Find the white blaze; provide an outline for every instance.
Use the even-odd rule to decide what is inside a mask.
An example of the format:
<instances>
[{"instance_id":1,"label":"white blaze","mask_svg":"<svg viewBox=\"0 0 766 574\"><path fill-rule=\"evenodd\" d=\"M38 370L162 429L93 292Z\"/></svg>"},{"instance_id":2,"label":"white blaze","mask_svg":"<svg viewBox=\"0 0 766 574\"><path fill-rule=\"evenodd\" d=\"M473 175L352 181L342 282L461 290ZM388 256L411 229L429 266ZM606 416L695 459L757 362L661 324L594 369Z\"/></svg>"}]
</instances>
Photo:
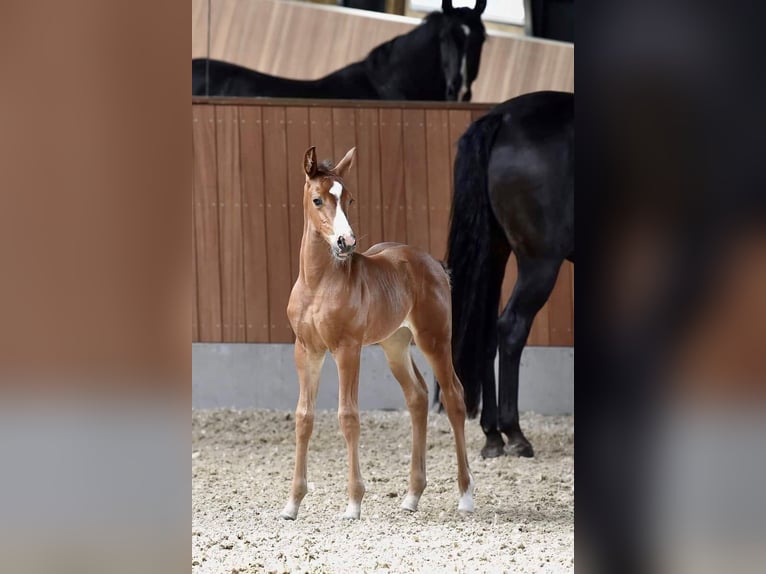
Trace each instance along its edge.
<instances>
[{"instance_id":1,"label":"white blaze","mask_svg":"<svg viewBox=\"0 0 766 574\"><path fill-rule=\"evenodd\" d=\"M337 198L337 203L335 215L333 223L333 241L336 242L338 238L344 235L352 235L352 230L341 205L341 197L343 189L341 184L336 181L333 184L329 192Z\"/></svg>"},{"instance_id":2,"label":"white blaze","mask_svg":"<svg viewBox=\"0 0 766 574\"><path fill-rule=\"evenodd\" d=\"M467 53L464 49L463 55L461 61L461 72L462 84L458 94L458 101L462 101L463 97L467 92L467 74L466 57ZM465 33L466 39L470 36L470 28L466 25L461 25L462 29Z\"/></svg>"}]
</instances>

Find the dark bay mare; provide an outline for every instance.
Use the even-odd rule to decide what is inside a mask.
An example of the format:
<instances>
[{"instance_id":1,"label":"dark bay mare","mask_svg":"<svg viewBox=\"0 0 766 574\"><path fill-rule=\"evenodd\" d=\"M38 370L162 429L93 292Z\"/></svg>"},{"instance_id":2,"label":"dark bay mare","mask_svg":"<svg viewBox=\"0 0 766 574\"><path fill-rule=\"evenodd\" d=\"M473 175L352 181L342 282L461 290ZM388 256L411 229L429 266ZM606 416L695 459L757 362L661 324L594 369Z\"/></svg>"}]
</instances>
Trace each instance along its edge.
<instances>
[{"instance_id":1,"label":"dark bay mare","mask_svg":"<svg viewBox=\"0 0 766 574\"><path fill-rule=\"evenodd\" d=\"M452 0L442 0L442 11L428 14L422 24L411 31L374 48L364 60L349 65L317 80L293 80L265 74L231 63L210 59L192 59L192 93L196 96L263 97L402 100L470 101L472 84L478 73L485 31L480 17L486 6L486 0L477 0L474 8L452 8Z\"/></svg>"},{"instance_id":2,"label":"dark bay mare","mask_svg":"<svg viewBox=\"0 0 766 574\"><path fill-rule=\"evenodd\" d=\"M525 94L502 103L471 125L459 141L454 171L454 194L448 244L447 264L451 272L453 309L453 352L456 371L464 386L467 413L474 418L482 402L481 425L486 437L482 456L495 457L504 454L503 433L508 439L508 454L531 457L534 451L519 426L518 397L520 359L534 318L549 297L564 259L574 262L574 94L548 91ZM516 253L518 277L511 297L498 320L498 308L505 268L511 252ZM496 397L494 360L499 345L499 401Z\"/></svg>"}]
</instances>

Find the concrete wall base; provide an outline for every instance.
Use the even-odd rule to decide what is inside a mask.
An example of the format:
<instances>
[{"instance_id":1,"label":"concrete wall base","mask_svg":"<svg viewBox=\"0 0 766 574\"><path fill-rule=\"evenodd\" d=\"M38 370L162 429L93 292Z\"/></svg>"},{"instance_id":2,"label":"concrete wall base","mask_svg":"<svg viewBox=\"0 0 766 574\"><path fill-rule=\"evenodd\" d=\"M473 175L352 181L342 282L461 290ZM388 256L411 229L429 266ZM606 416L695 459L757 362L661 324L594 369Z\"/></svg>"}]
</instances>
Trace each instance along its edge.
<instances>
[{"instance_id":1,"label":"concrete wall base","mask_svg":"<svg viewBox=\"0 0 766 574\"><path fill-rule=\"evenodd\" d=\"M294 410L297 401L298 386L291 344L215 344L200 343L192 345L193 387L192 408L260 408ZM519 400L520 410L548 414L572 414L574 409L573 387L574 349L570 347L526 347L522 355ZM359 396L360 409L402 409L406 408L400 387L389 371L382 351L378 345L363 348ZM336 409L338 402L337 369L332 357L328 355L323 367L317 402L318 409ZM418 348L412 347L415 361L426 380L433 399L433 372Z\"/></svg>"}]
</instances>

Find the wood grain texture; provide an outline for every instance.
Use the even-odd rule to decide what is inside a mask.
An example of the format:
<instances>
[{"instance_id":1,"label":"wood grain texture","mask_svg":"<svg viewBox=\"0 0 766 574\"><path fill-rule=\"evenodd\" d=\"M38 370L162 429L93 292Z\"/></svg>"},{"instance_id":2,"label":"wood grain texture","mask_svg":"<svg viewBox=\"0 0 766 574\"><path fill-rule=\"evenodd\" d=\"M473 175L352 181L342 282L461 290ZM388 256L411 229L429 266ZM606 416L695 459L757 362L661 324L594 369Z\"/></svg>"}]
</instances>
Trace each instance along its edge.
<instances>
[{"instance_id":1,"label":"wood grain texture","mask_svg":"<svg viewBox=\"0 0 766 574\"><path fill-rule=\"evenodd\" d=\"M303 194L305 182L305 173L302 168L305 151L310 147L309 124L308 108L291 106L285 109L287 146L287 172L291 251L290 255L291 267L291 281L293 285L299 274L299 249L295 247L300 245L303 229Z\"/></svg>"},{"instance_id":2,"label":"wood grain texture","mask_svg":"<svg viewBox=\"0 0 766 574\"><path fill-rule=\"evenodd\" d=\"M240 157L243 209L244 266L245 278L246 340L250 343L266 343L270 341L270 330L268 286L268 258L266 236L263 148L263 137L261 109L256 107L241 107L239 111L240 116Z\"/></svg>"},{"instance_id":3,"label":"wood grain texture","mask_svg":"<svg viewBox=\"0 0 766 574\"><path fill-rule=\"evenodd\" d=\"M380 127L381 181L381 188L383 207L383 229L384 241L407 243L407 224L405 211L406 201L403 163L404 165L403 150L402 113L401 109L382 109L379 111Z\"/></svg>"},{"instance_id":4,"label":"wood grain texture","mask_svg":"<svg viewBox=\"0 0 766 574\"><path fill-rule=\"evenodd\" d=\"M426 135L424 110L409 110L405 109L402 113L402 125L404 164L405 213L407 232L407 242L411 245L424 250L429 250L429 224Z\"/></svg>"},{"instance_id":5,"label":"wood grain texture","mask_svg":"<svg viewBox=\"0 0 766 574\"><path fill-rule=\"evenodd\" d=\"M244 271L240 169L239 117L237 108L233 106L221 106L216 109L216 135L217 175L219 206L220 252L222 323L223 342L246 342L245 326Z\"/></svg>"},{"instance_id":6,"label":"wood grain texture","mask_svg":"<svg viewBox=\"0 0 766 574\"><path fill-rule=\"evenodd\" d=\"M382 18L372 13L294 2L267 0L192 0L192 59L208 55L208 2L212 1L210 28L210 56L239 64L265 73L299 79L315 79L365 57L374 47L412 29L420 23L418 19L386 16ZM574 45L488 31L478 76L472 88L474 102L500 102L520 94L543 89L574 91Z\"/></svg>"},{"instance_id":7,"label":"wood grain texture","mask_svg":"<svg viewBox=\"0 0 766 574\"><path fill-rule=\"evenodd\" d=\"M221 317L221 298L219 252L218 201L218 187L216 163L216 144L215 111L213 107L200 107L193 110L192 124L194 160L194 195L195 201L194 220L196 244L199 340L203 342L222 342Z\"/></svg>"},{"instance_id":8,"label":"wood grain texture","mask_svg":"<svg viewBox=\"0 0 766 574\"><path fill-rule=\"evenodd\" d=\"M354 191L359 207L360 228L357 233L360 250L365 250L371 246L384 240L381 189L381 171L380 136L378 122L378 110L373 108L356 109L357 181L357 187Z\"/></svg>"},{"instance_id":9,"label":"wood grain texture","mask_svg":"<svg viewBox=\"0 0 766 574\"><path fill-rule=\"evenodd\" d=\"M262 120L264 148L264 183L266 206L266 241L268 256L268 290L270 314L270 342L291 342L293 337L286 311L289 295L293 285L290 266L292 247L290 241L290 225L288 207L288 194L285 113L284 108L271 107L262 109Z\"/></svg>"}]
</instances>

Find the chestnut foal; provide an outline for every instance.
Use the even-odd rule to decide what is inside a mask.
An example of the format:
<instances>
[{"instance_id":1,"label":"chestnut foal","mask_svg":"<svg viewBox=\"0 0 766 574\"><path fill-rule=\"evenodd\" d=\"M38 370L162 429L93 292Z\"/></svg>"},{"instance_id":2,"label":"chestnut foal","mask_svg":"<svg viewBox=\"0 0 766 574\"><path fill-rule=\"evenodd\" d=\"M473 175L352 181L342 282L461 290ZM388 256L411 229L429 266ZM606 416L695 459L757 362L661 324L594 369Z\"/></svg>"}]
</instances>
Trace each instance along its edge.
<instances>
[{"instance_id":1,"label":"chestnut foal","mask_svg":"<svg viewBox=\"0 0 766 574\"><path fill-rule=\"evenodd\" d=\"M468 464L464 434L465 411L462 386L454 371L451 350L451 295L448 275L439 262L426 253L406 245L391 243L378 244L361 254L355 253L356 239L345 214L352 199L342 179L353 163L356 149L352 148L334 168L317 164L315 148L311 147L305 154L304 225L301 244L299 276L292 290L287 310L289 319L296 336L295 357L300 389L295 416L296 436L296 458L290 497L281 514L284 519L295 519L307 489L307 449L313 426L315 403L325 352L329 350L337 364L339 375L339 395L338 418L348 448L348 505L343 518L358 519L365 488L360 471L358 450L360 431L358 403L361 346L380 343L392 372L402 388L411 417L412 427L412 449L409 489L401 507L414 512L426 485L425 458L428 393L427 386L410 355L410 344L413 337L434 370L455 439L460 497L458 511L473 511L473 481Z\"/></svg>"}]
</instances>

